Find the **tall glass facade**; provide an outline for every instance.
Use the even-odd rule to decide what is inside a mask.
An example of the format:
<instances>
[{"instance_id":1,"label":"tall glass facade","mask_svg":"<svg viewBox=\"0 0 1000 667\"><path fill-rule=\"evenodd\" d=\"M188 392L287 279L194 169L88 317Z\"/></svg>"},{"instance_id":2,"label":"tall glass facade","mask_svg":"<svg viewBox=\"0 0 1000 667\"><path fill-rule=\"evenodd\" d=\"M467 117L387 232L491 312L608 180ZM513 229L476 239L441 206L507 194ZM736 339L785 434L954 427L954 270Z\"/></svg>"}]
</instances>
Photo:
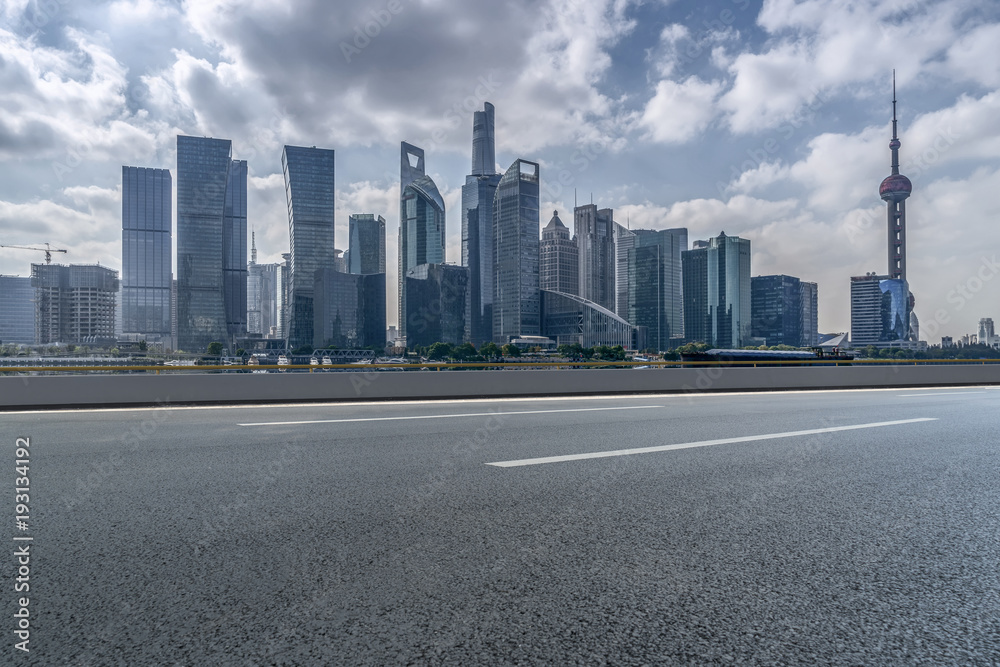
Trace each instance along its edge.
<instances>
[{"instance_id":1,"label":"tall glass facade","mask_svg":"<svg viewBox=\"0 0 1000 667\"><path fill-rule=\"evenodd\" d=\"M684 301L685 339L694 342L704 342L716 347L725 349L742 347L751 334L750 241L722 233L699 247L682 253Z\"/></svg>"},{"instance_id":2,"label":"tall glass facade","mask_svg":"<svg viewBox=\"0 0 1000 667\"><path fill-rule=\"evenodd\" d=\"M635 246L635 234L629 229L615 222L614 227L615 251L615 314L624 319L628 320L628 291L629 287L628 274L628 251Z\"/></svg>"},{"instance_id":3,"label":"tall glass facade","mask_svg":"<svg viewBox=\"0 0 1000 667\"><path fill-rule=\"evenodd\" d=\"M171 333L172 227L172 180L169 170L122 166L122 295L121 299L122 321L121 327L124 334L137 334L152 340L169 340Z\"/></svg>"},{"instance_id":4,"label":"tall glass facade","mask_svg":"<svg viewBox=\"0 0 1000 667\"><path fill-rule=\"evenodd\" d=\"M574 208L574 236L578 246L579 258L579 295L608 309L615 309L615 258L613 209L598 209L593 203Z\"/></svg>"},{"instance_id":5,"label":"tall glass facade","mask_svg":"<svg viewBox=\"0 0 1000 667\"><path fill-rule=\"evenodd\" d=\"M386 273L386 240L385 219L381 216L377 217L373 214L354 214L349 217L349 247L347 261L347 273L358 274Z\"/></svg>"},{"instance_id":6,"label":"tall glass facade","mask_svg":"<svg viewBox=\"0 0 1000 667\"><path fill-rule=\"evenodd\" d=\"M493 340L497 343L507 343L512 337L539 336L541 331L540 312L539 234L539 187L540 175L538 163L518 159L505 172L498 185L493 205L494 225L494 269Z\"/></svg>"},{"instance_id":7,"label":"tall glass facade","mask_svg":"<svg viewBox=\"0 0 1000 667\"><path fill-rule=\"evenodd\" d=\"M407 326L407 343L408 347L432 345L435 341L459 345L465 342L466 325L465 318L466 293L469 281L469 271L467 267L436 264L421 264L409 270L406 277L408 299Z\"/></svg>"},{"instance_id":8,"label":"tall glass facade","mask_svg":"<svg viewBox=\"0 0 1000 667\"><path fill-rule=\"evenodd\" d=\"M715 348L741 348L750 335L751 321L750 268L750 240L721 234L709 240L708 253L708 304Z\"/></svg>"},{"instance_id":9,"label":"tall glass facade","mask_svg":"<svg viewBox=\"0 0 1000 667\"><path fill-rule=\"evenodd\" d=\"M0 343L5 344L33 344L35 340L35 293L30 277L0 276Z\"/></svg>"},{"instance_id":10,"label":"tall glass facade","mask_svg":"<svg viewBox=\"0 0 1000 667\"><path fill-rule=\"evenodd\" d=\"M800 281L800 298L802 309L802 346L809 346L817 345L819 343L818 326L818 287L817 283L812 282Z\"/></svg>"},{"instance_id":11,"label":"tall glass facade","mask_svg":"<svg viewBox=\"0 0 1000 667\"><path fill-rule=\"evenodd\" d=\"M907 281L870 273L864 276L851 277L851 342L854 347L897 342L909 339L910 325L910 301Z\"/></svg>"},{"instance_id":12,"label":"tall glass facade","mask_svg":"<svg viewBox=\"0 0 1000 667\"><path fill-rule=\"evenodd\" d=\"M247 237L246 222L247 165L245 161L232 161L231 141L221 139L177 136L177 239L178 251L177 294L177 326L178 348L191 352L203 352L212 341L230 344L236 338L245 335L247 305L246 292Z\"/></svg>"},{"instance_id":13,"label":"tall glass facade","mask_svg":"<svg viewBox=\"0 0 1000 667\"><path fill-rule=\"evenodd\" d=\"M335 197L335 151L326 149L284 146L282 157L288 213L290 246L291 253L288 345L292 349L313 343L313 293L317 270L334 267L335 252L334 229Z\"/></svg>"},{"instance_id":14,"label":"tall glass facade","mask_svg":"<svg viewBox=\"0 0 1000 667\"><path fill-rule=\"evenodd\" d=\"M677 228L665 230L633 230L627 238L631 247L625 251L627 279L626 297L627 303L627 321L634 326L646 327L648 345L662 351L673 347L671 339L683 337L684 329L682 253L687 250L687 228Z\"/></svg>"},{"instance_id":15,"label":"tall glass facade","mask_svg":"<svg viewBox=\"0 0 1000 667\"><path fill-rule=\"evenodd\" d=\"M478 346L493 339L492 320L494 267L493 202L501 175L496 173L495 160L495 110L493 105L486 102L483 111L475 111L473 119L472 167L462 191L462 265L468 267L470 276L466 309L466 339Z\"/></svg>"},{"instance_id":16,"label":"tall glass facade","mask_svg":"<svg viewBox=\"0 0 1000 667\"><path fill-rule=\"evenodd\" d=\"M445 260L445 204L433 180L424 174L424 150L402 141L401 148L401 183L400 224L398 241L399 253L399 305L398 316L399 336L406 337L407 294L405 278L410 269L421 264L442 264Z\"/></svg>"},{"instance_id":17,"label":"tall glass facade","mask_svg":"<svg viewBox=\"0 0 1000 667\"><path fill-rule=\"evenodd\" d=\"M801 281L795 277L784 275L752 277L751 282L751 336L758 338L764 338L767 346L786 345L797 347L804 345L802 332L803 318Z\"/></svg>"},{"instance_id":18,"label":"tall glass facade","mask_svg":"<svg viewBox=\"0 0 1000 667\"><path fill-rule=\"evenodd\" d=\"M386 277L384 273L359 275L340 272L332 268L317 270L314 285L314 347L334 347L352 349L375 347L380 350L384 348L386 335Z\"/></svg>"}]
</instances>

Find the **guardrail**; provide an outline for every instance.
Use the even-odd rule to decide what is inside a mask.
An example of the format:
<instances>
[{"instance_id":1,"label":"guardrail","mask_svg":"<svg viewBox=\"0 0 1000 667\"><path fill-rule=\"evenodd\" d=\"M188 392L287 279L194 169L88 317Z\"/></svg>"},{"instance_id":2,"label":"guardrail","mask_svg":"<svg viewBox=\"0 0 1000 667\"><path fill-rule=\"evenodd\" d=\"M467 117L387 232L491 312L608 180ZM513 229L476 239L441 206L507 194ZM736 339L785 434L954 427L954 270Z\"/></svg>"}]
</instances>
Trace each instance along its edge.
<instances>
[{"instance_id":1,"label":"guardrail","mask_svg":"<svg viewBox=\"0 0 1000 667\"><path fill-rule=\"evenodd\" d=\"M19 372L0 373L0 410L39 408L275 403L284 402L454 399L660 393L702 394L719 392L1000 385L1000 363L980 360L933 365L935 359L895 364L880 360L852 366L815 365L794 367L755 362L758 368L676 362L540 362L548 365L499 363L386 365L382 364L348 365L333 372L320 372L333 367L299 365L294 372L272 372L289 370L289 366L268 366L266 374L250 373L251 366L183 367L141 367L155 372L113 372L38 374ZM668 370L631 368L605 369L609 366L655 366L676 366ZM432 372L434 368L451 372Z\"/></svg>"}]
</instances>

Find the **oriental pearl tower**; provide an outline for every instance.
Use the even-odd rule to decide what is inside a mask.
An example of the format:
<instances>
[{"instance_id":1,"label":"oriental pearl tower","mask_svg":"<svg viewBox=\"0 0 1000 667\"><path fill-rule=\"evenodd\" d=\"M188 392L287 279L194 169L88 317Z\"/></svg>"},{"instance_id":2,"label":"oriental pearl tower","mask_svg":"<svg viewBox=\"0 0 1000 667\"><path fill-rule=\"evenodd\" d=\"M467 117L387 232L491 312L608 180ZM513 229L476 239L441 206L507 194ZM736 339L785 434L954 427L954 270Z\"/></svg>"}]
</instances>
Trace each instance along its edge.
<instances>
[{"instance_id":1,"label":"oriental pearl tower","mask_svg":"<svg viewBox=\"0 0 1000 667\"><path fill-rule=\"evenodd\" d=\"M905 200L910 196L912 189L911 181L899 172L899 149L901 145L897 133L895 72L893 72L893 99L892 138L889 144L891 152L891 174L882 181L879 190L880 198L887 203L888 261L888 278L907 281L906 268L906 221ZM916 318L911 315L910 322L910 335L915 334ZM909 312L912 313L915 302L913 295L909 293L908 300Z\"/></svg>"}]
</instances>

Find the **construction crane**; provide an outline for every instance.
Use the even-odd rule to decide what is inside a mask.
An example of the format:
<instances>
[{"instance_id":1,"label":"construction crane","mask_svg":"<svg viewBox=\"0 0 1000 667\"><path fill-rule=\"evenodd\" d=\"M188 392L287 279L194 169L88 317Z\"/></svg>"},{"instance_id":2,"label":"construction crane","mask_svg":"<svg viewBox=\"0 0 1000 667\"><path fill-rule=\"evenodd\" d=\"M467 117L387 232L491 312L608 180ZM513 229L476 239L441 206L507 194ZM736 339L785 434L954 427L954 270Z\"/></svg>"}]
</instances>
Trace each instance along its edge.
<instances>
[{"instance_id":1,"label":"construction crane","mask_svg":"<svg viewBox=\"0 0 1000 667\"><path fill-rule=\"evenodd\" d=\"M0 248L6 248L30 250L41 251L45 253L46 264L51 264L53 252L65 253L69 252L64 249L59 249L51 248L50 244L46 242L44 248L40 247L9 245L0 245Z\"/></svg>"}]
</instances>

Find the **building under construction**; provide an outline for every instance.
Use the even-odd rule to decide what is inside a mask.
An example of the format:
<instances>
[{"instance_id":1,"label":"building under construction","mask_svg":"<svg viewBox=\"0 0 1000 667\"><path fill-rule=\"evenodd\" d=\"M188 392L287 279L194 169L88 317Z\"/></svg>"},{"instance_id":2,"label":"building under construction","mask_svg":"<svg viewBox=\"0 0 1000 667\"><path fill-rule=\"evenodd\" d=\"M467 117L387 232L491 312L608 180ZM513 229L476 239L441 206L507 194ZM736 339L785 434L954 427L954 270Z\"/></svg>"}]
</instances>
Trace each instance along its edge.
<instances>
[{"instance_id":1,"label":"building under construction","mask_svg":"<svg viewBox=\"0 0 1000 667\"><path fill-rule=\"evenodd\" d=\"M32 264L31 284L35 291L35 344L65 343L70 344L109 344L115 341L115 313L116 299L120 284L117 271L97 265Z\"/></svg>"}]
</instances>

